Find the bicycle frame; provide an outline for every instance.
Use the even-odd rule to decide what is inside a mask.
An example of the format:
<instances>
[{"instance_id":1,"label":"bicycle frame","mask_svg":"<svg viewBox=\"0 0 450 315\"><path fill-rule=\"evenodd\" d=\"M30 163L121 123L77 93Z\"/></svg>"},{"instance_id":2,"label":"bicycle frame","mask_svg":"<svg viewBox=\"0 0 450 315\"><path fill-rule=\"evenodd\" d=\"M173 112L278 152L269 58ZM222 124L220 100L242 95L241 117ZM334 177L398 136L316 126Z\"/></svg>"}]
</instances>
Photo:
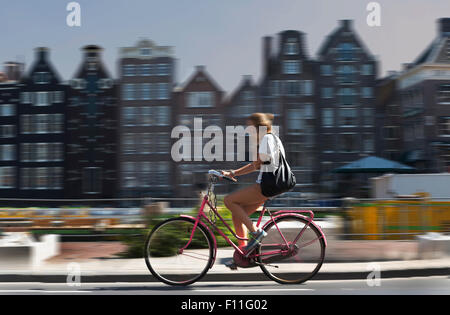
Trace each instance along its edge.
<instances>
[{"instance_id":1,"label":"bicycle frame","mask_svg":"<svg viewBox=\"0 0 450 315\"><path fill-rule=\"evenodd\" d=\"M263 217L266 211L270 214L270 219L263 225L262 229L269 223L273 222L280 234L286 248L289 248L289 245L293 243L295 244L310 224L314 225L320 232L321 236L303 245L302 247L307 246L323 238L326 248L327 244L326 239L320 227L313 222L314 214L311 210L282 210L278 211L273 214L268 210L265 202L256 225L258 228L260 225ZM249 239L238 236L225 220L220 215L215 207L211 203L208 197L208 193L204 195L197 217L182 215L180 216L196 220L188 242L180 251L180 254L189 246L192 241L196 229L199 223L206 228L214 242L214 257L210 269L213 266L216 258L217 248L217 242L214 234L202 220L202 219L212 226L217 233L224 238L226 242L242 255L246 254L229 238L216 225L216 224L209 219L204 210L206 205L208 206L231 233L239 240L247 241ZM293 242L288 242L282 233L277 224L275 219L284 216L291 216L295 215L307 220L308 223L305 225L296 237ZM288 252L288 249L284 250L281 249L276 251L266 252L259 255L254 252L250 257L253 258L268 255L283 254ZM214 187L212 182L208 190L209 193ZM299 213L308 213L310 216L304 216ZM279 244L269 244L272 245L281 245Z\"/></svg>"}]
</instances>

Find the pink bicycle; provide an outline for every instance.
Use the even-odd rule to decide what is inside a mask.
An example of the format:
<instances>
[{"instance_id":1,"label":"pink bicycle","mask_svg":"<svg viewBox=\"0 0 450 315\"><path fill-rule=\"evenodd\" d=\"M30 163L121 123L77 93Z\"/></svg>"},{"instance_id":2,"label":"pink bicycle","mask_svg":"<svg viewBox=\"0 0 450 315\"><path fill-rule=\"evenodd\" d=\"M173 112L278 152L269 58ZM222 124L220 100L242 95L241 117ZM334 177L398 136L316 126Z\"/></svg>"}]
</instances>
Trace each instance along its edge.
<instances>
[{"instance_id":1,"label":"pink bicycle","mask_svg":"<svg viewBox=\"0 0 450 315\"><path fill-rule=\"evenodd\" d=\"M217 249L217 244L215 236L208 224L232 246L235 250L234 258L238 266L244 268L259 266L270 279L282 284L299 284L312 278L320 269L324 260L326 244L325 236L318 225L313 222L314 215L312 211L306 210L297 211L289 210L283 210L272 213L264 206L257 222L257 226L263 224L263 228L268 234L256 249L249 253L245 253L217 227L216 223L218 218L237 239L241 239L218 213L216 196L213 189L219 179L234 180L224 176L219 171L209 170L209 182L208 189L202 201L197 217L183 215L160 222L149 234L145 246L145 261L151 273L159 280L170 285L189 285L201 279L213 266L216 259ZM263 222L264 215L267 211L268 215Z\"/></svg>"}]
</instances>

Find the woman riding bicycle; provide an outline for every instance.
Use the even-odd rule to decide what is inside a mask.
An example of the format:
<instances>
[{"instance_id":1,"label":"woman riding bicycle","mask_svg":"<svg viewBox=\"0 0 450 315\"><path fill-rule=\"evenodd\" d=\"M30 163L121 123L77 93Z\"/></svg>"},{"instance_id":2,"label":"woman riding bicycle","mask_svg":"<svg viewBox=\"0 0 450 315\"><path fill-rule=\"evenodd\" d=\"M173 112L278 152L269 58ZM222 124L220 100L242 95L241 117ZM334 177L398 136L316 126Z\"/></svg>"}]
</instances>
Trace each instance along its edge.
<instances>
[{"instance_id":1,"label":"woman riding bicycle","mask_svg":"<svg viewBox=\"0 0 450 315\"><path fill-rule=\"evenodd\" d=\"M278 166L280 150L284 156L285 154L284 148L278 137L272 134L272 122L274 118L274 114L260 113L254 113L248 119L247 124L256 128L256 135L258 143L258 151L257 159L253 162L236 170L222 171L222 175L234 178L240 176L259 170L260 172L256 183L225 196L224 201L225 205L232 213L232 218L236 233L240 237L247 238L247 229L250 233L250 243L239 239L239 246L247 253L255 249L266 234L261 228L258 229L251 220L249 216L255 212L268 198L262 194L261 187L262 172L266 171L275 170Z\"/></svg>"}]
</instances>

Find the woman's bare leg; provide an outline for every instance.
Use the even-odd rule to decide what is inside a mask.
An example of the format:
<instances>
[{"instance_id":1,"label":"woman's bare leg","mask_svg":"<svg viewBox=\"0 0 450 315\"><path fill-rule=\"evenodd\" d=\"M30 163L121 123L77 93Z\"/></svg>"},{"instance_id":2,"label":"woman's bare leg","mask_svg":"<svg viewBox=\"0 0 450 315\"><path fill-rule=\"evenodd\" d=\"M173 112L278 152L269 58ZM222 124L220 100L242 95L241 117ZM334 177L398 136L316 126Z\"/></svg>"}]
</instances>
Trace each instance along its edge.
<instances>
[{"instance_id":1,"label":"woman's bare leg","mask_svg":"<svg viewBox=\"0 0 450 315\"><path fill-rule=\"evenodd\" d=\"M233 217L233 222L235 229L237 235L241 237L247 237L247 233L248 233L246 226L241 222L234 219L234 215ZM247 214L249 216L255 212L263 203L259 202L258 203L249 205L243 206L243 208ZM247 245L247 241L242 240L238 240L239 247L244 247Z\"/></svg>"},{"instance_id":2,"label":"woman's bare leg","mask_svg":"<svg viewBox=\"0 0 450 315\"><path fill-rule=\"evenodd\" d=\"M256 232L256 227L250 219L249 214L253 213L267 198L262 195L259 184L255 184L227 195L224 200L225 205L232 213L232 218L236 233L240 237L247 237L247 229L252 232ZM242 246L247 243L244 241L239 241L239 245Z\"/></svg>"}]
</instances>

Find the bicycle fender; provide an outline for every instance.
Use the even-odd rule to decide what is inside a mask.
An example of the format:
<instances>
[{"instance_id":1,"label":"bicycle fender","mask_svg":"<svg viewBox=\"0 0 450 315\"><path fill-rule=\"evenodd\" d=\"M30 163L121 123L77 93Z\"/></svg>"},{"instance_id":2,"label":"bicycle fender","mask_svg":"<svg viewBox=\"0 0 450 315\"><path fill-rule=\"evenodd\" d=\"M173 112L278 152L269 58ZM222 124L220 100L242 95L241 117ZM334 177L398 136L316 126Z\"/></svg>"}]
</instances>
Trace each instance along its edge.
<instances>
[{"instance_id":1,"label":"bicycle fender","mask_svg":"<svg viewBox=\"0 0 450 315\"><path fill-rule=\"evenodd\" d=\"M313 221L312 221L310 217L309 217L294 213L286 213L278 215L274 217L273 216L273 220L277 220L276 219L288 216L294 216L302 218L308 221L310 221L310 224L317 228L321 235L324 241L325 249L327 246L327 241L325 235L322 230L320 226L318 225ZM266 226L267 225L272 222L272 220L268 220L264 225L262 228L264 229Z\"/></svg>"},{"instance_id":2,"label":"bicycle fender","mask_svg":"<svg viewBox=\"0 0 450 315\"><path fill-rule=\"evenodd\" d=\"M214 234L208 226L204 222L200 220L198 223L199 224L206 229L212 238L214 245L214 249L212 262L210 267L208 268L210 269L212 268L215 262L217 255L217 243L216 238ZM180 217L187 218L195 222L198 219L196 218L191 216L185 215L180 215Z\"/></svg>"}]
</instances>

